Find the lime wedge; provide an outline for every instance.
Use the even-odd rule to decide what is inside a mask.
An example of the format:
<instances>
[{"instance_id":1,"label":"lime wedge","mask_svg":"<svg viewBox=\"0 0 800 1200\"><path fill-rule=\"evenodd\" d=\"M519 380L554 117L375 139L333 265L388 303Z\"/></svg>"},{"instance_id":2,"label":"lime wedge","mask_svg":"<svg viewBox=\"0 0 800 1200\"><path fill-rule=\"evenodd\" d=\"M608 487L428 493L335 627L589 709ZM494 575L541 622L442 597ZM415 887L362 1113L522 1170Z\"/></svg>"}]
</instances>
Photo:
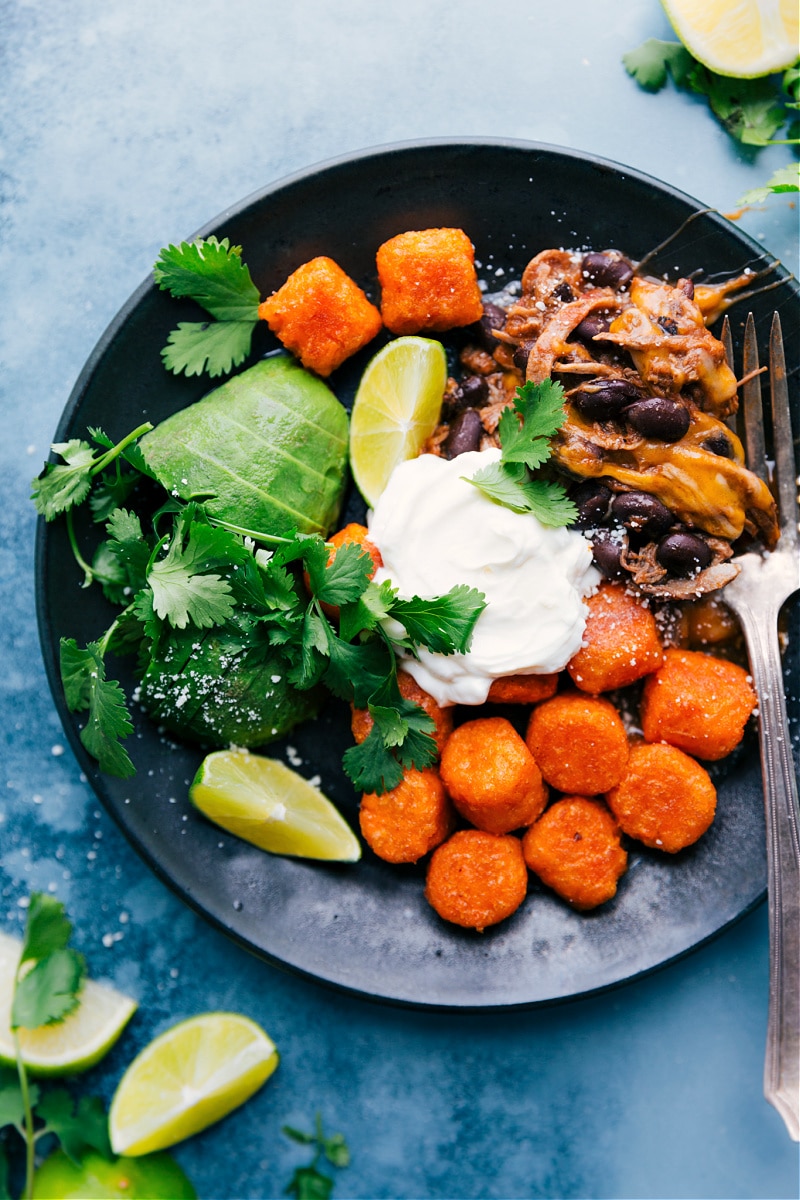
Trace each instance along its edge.
<instances>
[{"instance_id":1,"label":"lime wedge","mask_svg":"<svg viewBox=\"0 0 800 1200\"><path fill-rule=\"evenodd\" d=\"M33 1183L32 1200L196 1200L196 1192L191 1182L176 1162L166 1154L157 1154L136 1159L120 1157L110 1163L99 1154L91 1152L82 1154L79 1163L72 1162L61 1149L55 1151L37 1168Z\"/></svg>"},{"instance_id":2,"label":"lime wedge","mask_svg":"<svg viewBox=\"0 0 800 1200\"><path fill-rule=\"evenodd\" d=\"M256 1023L242 1015L222 1012L202 1014L177 1024L153 1040L131 1063L117 1087L109 1112L109 1131L113 1152L135 1157L165 1148L204 1129L238 1107L261 1087L278 1065L278 1055L274 1043Z\"/></svg>"},{"instance_id":3,"label":"lime wedge","mask_svg":"<svg viewBox=\"0 0 800 1200\"><path fill-rule=\"evenodd\" d=\"M107 985L87 979L80 996L80 1006L62 1022L32 1030L21 1028L18 1032L24 1062L31 1072L38 1075L59 1075L84 1071L99 1061L114 1044L138 1006L133 1000ZM15 1051L10 1025L10 1018L15 975L22 947L21 940L0 932L0 1064L15 1065Z\"/></svg>"},{"instance_id":4,"label":"lime wedge","mask_svg":"<svg viewBox=\"0 0 800 1200\"><path fill-rule=\"evenodd\" d=\"M796 0L701 0L661 0L677 36L695 58L715 73L742 78L751 78L766 75L792 65L799 56L800 17Z\"/></svg>"},{"instance_id":5,"label":"lime wedge","mask_svg":"<svg viewBox=\"0 0 800 1200\"><path fill-rule=\"evenodd\" d=\"M311 783L279 761L234 749L215 752L206 757L192 782L189 793L192 803L211 820L228 831L271 853L322 860L354 862L361 857L359 841L333 804Z\"/></svg>"},{"instance_id":6,"label":"lime wedge","mask_svg":"<svg viewBox=\"0 0 800 1200\"><path fill-rule=\"evenodd\" d=\"M417 455L437 424L447 378L447 364L444 348L439 341L407 335L390 342L369 363L361 380L352 409L350 429L350 460L353 477L366 502L373 507L396 465Z\"/></svg>"}]
</instances>

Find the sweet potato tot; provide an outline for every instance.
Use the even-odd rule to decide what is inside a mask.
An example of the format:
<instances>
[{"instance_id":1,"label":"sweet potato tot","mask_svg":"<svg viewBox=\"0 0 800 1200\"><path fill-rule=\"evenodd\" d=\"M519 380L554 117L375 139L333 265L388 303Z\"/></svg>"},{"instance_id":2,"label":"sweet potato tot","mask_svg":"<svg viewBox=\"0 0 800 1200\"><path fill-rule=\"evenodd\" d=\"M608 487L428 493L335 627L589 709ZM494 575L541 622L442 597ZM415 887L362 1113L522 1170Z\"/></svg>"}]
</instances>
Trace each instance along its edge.
<instances>
[{"instance_id":1,"label":"sweet potato tot","mask_svg":"<svg viewBox=\"0 0 800 1200\"><path fill-rule=\"evenodd\" d=\"M568 692L555 696L533 709L527 729L526 742L546 782L561 792L579 795L592 796L605 792L621 779L628 761L629 749L625 728L614 706L604 698L587 696L579 692Z\"/></svg>"},{"instance_id":2,"label":"sweet potato tot","mask_svg":"<svg viewBox=\"0 0 800 1200\"><path fill-rule=\"evenodd\" d=\"M411 675L407 672L400 670L397 675L399 691L404 698L420 705L433 720L436 727L433 735L440 754L453 728L453 708L441 708L433 697L418 685ZM355 741L358 745L365 740L373 726L373 719L368 709L352 708L351 727Z\"/></svg>"},{"instance_id":3,"label":"sweet potato tot","mask_svg":"<svg viewBox=\"0 0 800 1200\"><path fill-rule=\"evenodd\" d=\"M541 774L525 742L505 717L478 718L457 727L448 739L442 752L440 768L442 778L456 808L469 822L485 832L500 834L531 824L543 810L548 795Z\"/></svg>"},{"instance_id":4,"label":"sweet potato tot","mask_svg":"<svg viewBox=\"0 0 800 1200\"><path fill-rule=\"evenodd\" d=\"M421 331L442 331L474 323L482 317L483 306L474 266L474 249L467 235L461 229L438 228L403 233L382 244L377 253L377 269L382 291L381 310L384 324L395 334L412 334Z\"/></svg>"},{"instance_id":5,"label":"sweet potato tot","mask_svg":"<svg viewBox=\"0 0 800 1200\"><path fill-rule=\"evenodd\" d=\"M430 768L422 771L410 769L405 772L402 782L395 788L382 794L365 794L362 798L359 818L361 831L368 844L380 858L393 863L414 863L447 838L455 825L455 814L438 773Z\"/></svg>"},{"instance_id":6,"label":"sweet potato tot","mask_svg":"<svg viewBox=\"0 0 800 1200\"><path fill-rule=\"evenodd\" d=\"M426 899L443 919L467 928L473 928L480 932L512 915L522 903L527 891L527 871L519 839L509 835L498 835L473 829L457 832L434 851L428 869L425 893Z\"/></svg>"},{"instance_id":7,"label":"sweet potato tot","mask_svg":"<svg viewBox=\"0 0 800 1200\"><path fill-rule=\"evenodd\" d=\"M621 844L619 826L607 808L596 800L581 796L566 796L550 806L534 825L527 830L522 840L523 853L528 867L549 887L578 910L588 910L608 901L616 894L618 879L627 869L627 855Z\"/></svg>"},{"instance_id":8,"label":"sweet potato tot","mask_svg":"<svg viewBox=\"0 0 800 1200\"><path fill-rule=\"evenodd\" d=\"M627 770L621 782L607 793L606 801L624 833L650 847L670 853L676 853L697 841L713 822L716 806L716 790L706 770L692 758L677 748L664 743L652 744L644 742L632 746Z\"/></svg>"},{"instance_id":9,"label":"sweet potato tot","mask_svg":"<svg viewBox=\"0 0 800 1200\"><path fill-rule=\"evenodd\" d=\"M645 738L652 742L664 741L704 760L717 761L731 752L741 742L746 724L757 703L757 697L745 670L732 662L697 651L673 649L667 650L664 665L646 681L641 706L641 723Z\"/></svg>"},{"instance_id":10,"label":"sweet potato tot","mask_svg":"<svg viewBox=\"0 0 800 1200\"><path fill-rule=\"evenodd\" d=\"M663 663L663 650L653 614L619 584L605 582L587 602L589 611L584 636L584 643L566 667L574 684L582 691L594 694L626 686L656 670Z\"/></svg>"},{"instance_id":11,"label":"sweet potato tot","mask_svg":"<svg viewBox=\"0 0 800 1200\"><path fill-rule=\"evenodd\" d=\"M259 313L286 348L296 355L305 367L325 377L374 338L382 326L380 313L357 284L329 257L319 256L300 266L288 278L281 288L259 305Z\"/></svg>"},{"instance_id":12,"label":"sweet potato tot","mask_svg":"<svg viewBox=\"0 0 800 1200\"><path fill-rule=\"evenodd\" d=\"M491 685L488 695L488 702L504 704L535 704L554 696L558 685L558 674L517 674L496 679Z\"/></svg>"}]
</instances>

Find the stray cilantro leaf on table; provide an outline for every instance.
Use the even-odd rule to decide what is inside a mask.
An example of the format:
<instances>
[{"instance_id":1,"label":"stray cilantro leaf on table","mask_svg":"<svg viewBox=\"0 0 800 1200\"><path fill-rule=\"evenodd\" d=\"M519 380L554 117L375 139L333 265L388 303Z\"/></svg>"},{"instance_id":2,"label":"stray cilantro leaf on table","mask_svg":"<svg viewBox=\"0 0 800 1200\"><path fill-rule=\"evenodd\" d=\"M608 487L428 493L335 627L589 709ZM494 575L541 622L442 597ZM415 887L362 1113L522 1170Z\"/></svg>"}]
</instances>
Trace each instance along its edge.
<instances>
[{"instance_id":1,"label":"stray cilantro leaf on table","mask_svg":"<svg viewBox=\"0 0 800 1200\"><path fill-rule=\"evenodd\" d=\"M326 1161L339 1170L350 1165L350 1153L343 1134L337 1133L330 1136L325 1136L320 1114L316 1113L314 1133L307 1133L287 1125L282 1126L283 1134L300 1145L314 1147L313 1158L308 1165L297 1167L284 1193L298 1200L329 1200L334 1188L334 1179L319 1170L320 1160Z\"/></svg>"},{"instance_id":2,"label":"stray cilantro leaf on table","mask_svg":"<svg viewBox=\"0 0 800 1200\"><path fill-rule=\"evenodd\" d=\"M682 85L692 65L695 61L690 53L681 43L650 38L640 46L624 55L622 61L627 71L644 90L655 91L661 90L666 84L669 73L678 86Z\"/></svg>"},{"instance_id":3,"label":"stray cilantro leaf on table","mask_svg":"<svg viewBox=\"0 0 800 1200\"><path fill-rule=\"evenodd\" d=\"M64 913L64 906L51 895L33 892L29 903L24 940L17 972L11 1014L11 1027L13 1031L21 1027L34 1028L59 1022L77 1007L86 972L83 956L67 946L73 928Z\"/></svg>"},{"instance_id":4,"label":"stray cilantro leaf on table","mask_svg":"<svg viewBox=\"0 0 800 1200\"><path fill-rule=\"evenodd\" d=\"M776 194L800 191L800 162L795 162L787 166L778 169L763 186L748 190L739 199L739 203L746 204L755 204L763 202L770 194Z\"/></svg>"},{"instance_id":5,"label":"stray cilantro leaf on table","mask_svg":"<svg viewBox=\"0 0 800 1200\"><path fill-rule=\"evenodd\" d=\"M563 386L551 380L536 384L530 381L518 389L513 406L505 410L498 425L498 435L501 445L501 457L499 461L482 468L467 480L495 502L521 513L533 513L543 525L554 527L566 526L575 520L578 511L560 482L540 477L537 473L550 456L550 439L562 425L565 419Z\"/></svg>"},{"instance_id":6,"label":"stray cilantro leaf on table","mask_svg":"<svg viewBox=\"0 0 800 1200\"><path fill-rule=\"evenodd\" d=\"M253 329L258 321L259 293L241 256L241 246L231 246L227 238L220 240L213 237L162 249L154 268L154 278L159 287L177 298L188 297L205 309L214 320L201 322L181 322L169 336L167 345L162 351L165 367L177 374L198 375L206 371L212 378L224 374L243 362L250 350Z\"/></svg>"}]
</instances>

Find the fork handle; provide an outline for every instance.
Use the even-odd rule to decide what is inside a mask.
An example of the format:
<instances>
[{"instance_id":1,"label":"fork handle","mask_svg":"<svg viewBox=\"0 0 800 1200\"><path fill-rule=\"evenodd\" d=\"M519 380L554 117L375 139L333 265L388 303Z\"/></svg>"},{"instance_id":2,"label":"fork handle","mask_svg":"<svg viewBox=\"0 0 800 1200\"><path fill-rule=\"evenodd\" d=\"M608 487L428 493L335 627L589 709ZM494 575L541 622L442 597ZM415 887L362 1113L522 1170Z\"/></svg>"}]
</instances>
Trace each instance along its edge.
<instances>
[{"instance_id":1,"label":"fork handle","mask_svg":"<svg viewBox=\"0 0 800 1200\"><path fill-rule=\"evenodd\" d=\"M800 1140L800 813L796 778L787 728L783 681L777 634L777 612L768 615L739 607L739 614L747 643L752 674L759 701L759 739L764 783L769 911L770 983L764 1080L764 1096L779 1111L794 1141Z\"/></svg>"}]
</instances>

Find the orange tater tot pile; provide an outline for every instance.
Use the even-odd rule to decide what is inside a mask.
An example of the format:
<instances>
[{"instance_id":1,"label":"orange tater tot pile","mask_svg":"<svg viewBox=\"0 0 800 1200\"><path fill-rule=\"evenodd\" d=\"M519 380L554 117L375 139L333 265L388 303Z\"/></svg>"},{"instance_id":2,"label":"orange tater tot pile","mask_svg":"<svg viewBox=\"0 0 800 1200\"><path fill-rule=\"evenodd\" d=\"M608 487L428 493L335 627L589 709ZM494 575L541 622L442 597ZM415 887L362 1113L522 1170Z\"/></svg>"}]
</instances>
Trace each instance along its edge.
<instances>
[{"instance_id":1,"label":"orange tater tot pile","mask_svg":"<svg viewBox=\"0 0 800 1200\"><path fill-rule=\"evenodd\" d=\"M610 812L599 801L581 796L567 796L555 802L525 834L522 840L523 855L528 866L541 880L575 908L581 910L591 909L611 899L616 893L618 880L627 868L627 855L621 844L619 827Z\"/></svg>"},{"instance_id":2,"label":"orange tater tot pile","mask_svg":"<svg viewBox=\"0 0 800 1200\"><path fill-rule=\"evenodd\" d=\"M369 539L369 530L364 526L357 523L350 523L329 537L328 544L332 547L328 557L328 562L331 563L335 557L336 550L346 544L359 544L370 556L373 563L373 573L384 564L379 550Z\"/></svg>"},{"instance_id":3,"label":"orange tater tot pile","mask_svg":"<svg viewBox=\"0 0 800 1200\"><path fill-rule=\"evenodd\" d=\"M566 667L574 683L580 690L594 694L627 686L657 669L663 663L663 651L654 615L620 584L604 583L587 602L589 612L582 646Z\"/></svg>"},{"instance_id":4,"label":"orange tater tot pile","mask_svg":"<svg viewBox=\"0 0 800 1200\"><path fill-rule=\"evenodd\" d=\"M551 697L556 694L558 683L558 674L517 674L497 679L492 682L487 698L489 702L511 704L534 704Z\"/></svg>"},{"instance_id":5,"label":"orange tater tot pile","mask_svg":"<svg viewBox=\"0 0 800 1200\"><path fill-rule=\"evenodd\" d=\"M419 705L433 720L436 728L432 735L435 740L440 754L453 728L453 708L441 708L433 697L423 689L419 685L408 672L400 670L397 674L398 689L403 697ZM373 726L373 719L368 709L352 708L351 727L355 742L359 744L365 740Z\"/></svg>"},{"instance_id":6,"label":"orange tater tot pile","mask_svg":"<svg viewBox=\"0 0 800 1200\"><path fill-rule=\"evenodd\" d=\"M693 844L712 824L716 807L716 790L706 770L692 758L677 748L663 743L655 744L641 743L632 747L627 770L621 782L607 793L606 800L623 831L648 846L670 853L675 853Z\"/></svg>"},{"instance_id":7,"label":"orange tater tot pile","mask_svg":"<svg viewBox=\"0 0 800 1200\"><path fill-rule=\"evenodd\" d=\"M445 744L440 763L441 776L458 811L478 829L495 834L502 834L532 823L544 808L548 796L541 774L525 742L504 717L474 719L456 728Z\"/></svg>"},{"instance_id":8,"label":"orange tater tot pile","mask_svg":"<svg viewBox=\"0 0 800 1200\"><path fill-rule=\"evenodd\" d=\"M525 898L527 890L527 869L519 839L510 835L498 835L475 829L458 831L434 851L428 869L425 893L427 900L442 918L460 926L481 931L507 918L517 910Z\"/></svg>"},{"instance_id":9,"label":"orange tater tot pile","mask_svg":"<svg viewBox=\"0 0 800 1200\"><path fill-rule=\"evenodd\" d=\"M645 685L641 709L641 722L645 738L652 743L662 741L705 760L716 761L730 753L741 741L747 722L757 703L756 695L746 672L736 664L701 652L671 649L666 652L664 665L650 677Z\"/></svg>"},{"instance_id":10,"label":"orange tater tot pile","mask_svg":"<svg viewBox=\"0 0 800 1200\"><path fill-rule=\"evenodd\" d=\"M454 812L437 771L430 769L421 770L409 769L398 787L381 794L365 794L362 798L359 818L361 831L369 846L380 858L393 863L414 863L445 840L454 827Z\"/></svg>"},{"instance_id":11,"label":"orange tater tot pile","mask_svg":"<svg viewBox=\"0 0 800 1200\"><path fill-rule=\"evenodd\" d=\"M437 228L403 233L381 244L376 259L381 291L381 313L385 326L395 334L412 334L422 331L443 331L477 322L483 314L483 305L474 265L474 249L467 235L460 229Z\"/></svg>"},{"instance_id":12,"label":"orange tater tot pile","mask_svg":"<svg viewBox=\"0 0 800 1200\"><path fill-rule=\"evenodd\" d=\"M621 779L628 761L629 747L624 726L616 710L609 701L575 692L568 692L553 697L533 709L525 740L546 782L561 792L589 796L605 792Z\"/></svg>"},{"instance_id":13,"label":"orange tater tot pile","mask_svg":"<svg viewBox=\"0 0 800 1200\"><path fill-rule=\"evenodd\" d=\"M286 348L296 355L305 367L325 377L374 338L382 327L381 315L362 290L333 260L325 256L319 256L300 266L290 275L281 288L259 305L259 313Z\"/></svg>"}]
</instances>

